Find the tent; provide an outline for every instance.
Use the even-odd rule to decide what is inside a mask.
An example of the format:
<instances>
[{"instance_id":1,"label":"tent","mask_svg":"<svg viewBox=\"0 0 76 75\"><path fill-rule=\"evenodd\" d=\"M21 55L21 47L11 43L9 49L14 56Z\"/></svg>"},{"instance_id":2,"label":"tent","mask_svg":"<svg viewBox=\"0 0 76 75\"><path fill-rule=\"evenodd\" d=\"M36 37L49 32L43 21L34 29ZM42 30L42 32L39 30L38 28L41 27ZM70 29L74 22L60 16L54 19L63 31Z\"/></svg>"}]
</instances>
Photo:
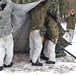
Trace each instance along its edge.
<instances>
[{"instance_id":1,"label":"tent","mask_svg":"<svg viewBox=\"0 0 76 75\"><path fill-rule=\"evenodd\" d=\"M29 38L30 24L30 20L28 12L29 11L39 4L42 0L36 2L25 4L17 4L12 2L11 5L13 6L13 10L11 20L12 18L12 23L14 31L13 36L14 34L14 44L15 44L14 48L14 52L25 52L29 50Z\"/></svg>"}]
</instances>

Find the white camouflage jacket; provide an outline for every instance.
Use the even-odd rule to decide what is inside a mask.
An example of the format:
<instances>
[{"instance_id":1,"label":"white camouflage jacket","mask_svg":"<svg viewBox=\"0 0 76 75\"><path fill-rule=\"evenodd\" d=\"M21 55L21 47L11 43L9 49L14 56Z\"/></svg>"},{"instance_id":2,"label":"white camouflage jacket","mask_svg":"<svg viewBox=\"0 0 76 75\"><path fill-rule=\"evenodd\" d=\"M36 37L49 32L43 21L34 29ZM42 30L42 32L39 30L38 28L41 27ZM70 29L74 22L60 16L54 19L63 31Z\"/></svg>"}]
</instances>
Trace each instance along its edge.
<instances>
[{"instance_id":1,"label":"white camouflage jacket","mask_svg":"<svg viewBox=\"0 0 76 75\"><path fill-rule=\"evenodd\" d=\"M12 5L8 2L6 6L0 15L1 19L0 20L0 38L1 38L8 35L12 33L13 30L11 24L11 15L12 9L10 5Z\"/></svg>"}]
</instances>

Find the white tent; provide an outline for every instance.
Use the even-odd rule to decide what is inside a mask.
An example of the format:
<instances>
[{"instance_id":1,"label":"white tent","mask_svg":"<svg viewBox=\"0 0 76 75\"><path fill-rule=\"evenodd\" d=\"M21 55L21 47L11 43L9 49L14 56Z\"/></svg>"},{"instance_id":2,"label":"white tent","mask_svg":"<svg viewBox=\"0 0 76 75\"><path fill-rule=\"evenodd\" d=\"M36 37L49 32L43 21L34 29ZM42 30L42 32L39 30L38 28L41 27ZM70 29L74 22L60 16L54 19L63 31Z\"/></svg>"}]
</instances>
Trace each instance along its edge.
<instances>
[{"instance_id":1,"label":"white tent","mask_svg":"<svg viewBox=\"0 0 76 75\"><path fill-rule=\"evenodd\" d=\"M14 41L15 45L14 50L16 52L24 52L28 50L29 50L29 44L28 46L29 41L28 36L29 38L30 24L30 20L28 12L29 11L39 4L42 0L41 0L37 2L34 2L26 4L17 4L12 2L11 4L14 10L13 9L12 16L12 23L14 30Z\"/></svg>"}]
</instances>

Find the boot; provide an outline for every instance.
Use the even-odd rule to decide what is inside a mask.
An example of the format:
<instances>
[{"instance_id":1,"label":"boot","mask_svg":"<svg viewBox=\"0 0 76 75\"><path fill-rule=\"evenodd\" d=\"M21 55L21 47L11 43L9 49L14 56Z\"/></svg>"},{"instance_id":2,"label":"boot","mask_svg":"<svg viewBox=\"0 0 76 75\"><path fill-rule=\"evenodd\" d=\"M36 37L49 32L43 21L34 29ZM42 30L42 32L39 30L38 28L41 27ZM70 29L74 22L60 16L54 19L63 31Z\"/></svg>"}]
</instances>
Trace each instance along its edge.
<instances>
[{"instance_id":1,"label":"boot","mask_svg":"<svg viewBox=\"0 0 76 75\"><path fill-rule=\"evenodd\" d=\"M47 60L46 63L49 64L55 64L55 62L53 61Z\"/></svg>"},{"instance_id":2,"label":"boot","mask_svg":"<svg viewBox=\"0 0 76 75\"><path fill-rule=\"evenodd\" d=\"M30 63L32 63L32 60L30 60Z\"/></svg>"},{"instance_id":3,"label":"boot","mask_svg":"<svg viewBox=\"0 0 76 75\"><path fill-rule=\"evenodd\" d=\"M43 66L43 64L38 61L35 63L32 62L32 66Z\"/></svg>"},{"instance_id":4,"label":"boot","mask_svg":"<svg viewBox=\"0 0 76 75\"><path fill-rule=\"evenodd\" d=\"M4 70L3 69L3 66L0 66L0 71Z\"/></svg>"},{"instance_id":5,"label":"boot","mask_svg":"<svg viewBox=\"0 0 76 75\"><path fill-rule=\"evenodd\" d=\"M11 67L13 66L13 62L12 61L9 65L5 65L4 63L4 67L6 67L4 68Z\"/></svg>"},{"instance_id":6,"label":"boot","mask_svg":"<svg viewBox=\"0 0 76 75\"><path fill-rule=\"evenodd\" d=\"M43 60L47 60L50 59L43 54L41 54L40 58Z\"/></svg>"}]
</instances>

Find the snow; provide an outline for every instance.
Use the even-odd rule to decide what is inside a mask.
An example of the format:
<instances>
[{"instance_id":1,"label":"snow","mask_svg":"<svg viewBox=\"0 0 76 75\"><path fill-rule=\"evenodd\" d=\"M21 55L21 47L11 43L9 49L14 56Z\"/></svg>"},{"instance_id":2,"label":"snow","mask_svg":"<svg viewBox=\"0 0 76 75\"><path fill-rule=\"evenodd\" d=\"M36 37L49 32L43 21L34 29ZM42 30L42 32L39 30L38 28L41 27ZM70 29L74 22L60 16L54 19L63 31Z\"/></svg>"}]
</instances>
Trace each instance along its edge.
<instances>
[{"instance_id":1,"label":"snow","mask_svg":"<svg viewBox=\"0 0 76 75\"><path fill-rule=\"evenodd\" d=\"M41 75L42 74L47 75L45 74L51 75L49 74L56 75L68 75L69 74L70 75L74 73L76 73L75 70L76 72L76 61L75 63L76 60L76 59L75 59L69 55L67 53L67 56L58 58L55 59L57 60L56 64L51 64L49 65L45 63L46 62L42 60L40 61L44 64L43 67L31 66L31 63L30 65L28 54L24 53L17 53L15 54L14 55L14 61L13 59L14 65L10 68L4 68L3 71L0 72L0 75L3 75L1 74L6 75L26 75L24 74L29 75Z\"/></svg>"}]
</instances>

